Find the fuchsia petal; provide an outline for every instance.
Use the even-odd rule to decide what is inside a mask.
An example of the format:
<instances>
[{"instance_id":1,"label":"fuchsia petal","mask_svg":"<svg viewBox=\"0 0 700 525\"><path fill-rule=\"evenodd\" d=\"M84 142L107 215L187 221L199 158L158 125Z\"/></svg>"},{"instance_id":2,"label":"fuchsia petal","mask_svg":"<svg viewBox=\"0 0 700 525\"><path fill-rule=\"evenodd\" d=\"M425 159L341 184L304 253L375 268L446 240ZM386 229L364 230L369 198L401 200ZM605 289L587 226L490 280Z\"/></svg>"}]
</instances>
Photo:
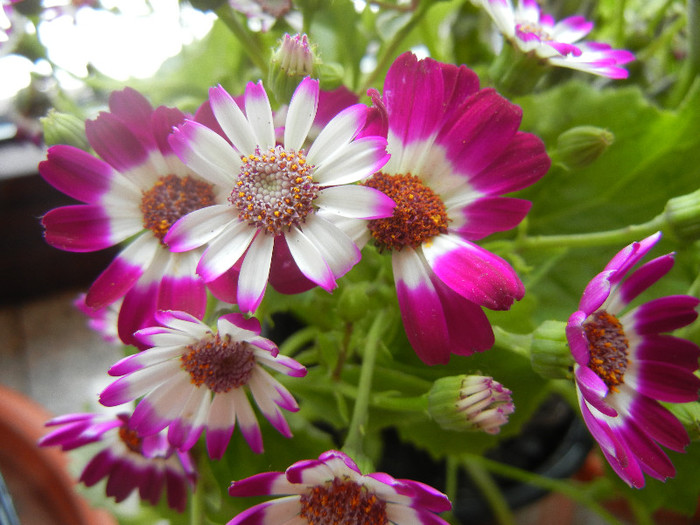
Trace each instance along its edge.
<instances>
[{"instance_id":1,"label":"fuchsia petal","mask_svg":"<svg viewBox=\"0 0 700 525\"><path fill-rule=\"evenodd\" d=\"M112 220L101 205L72 205L53 209L42 218L42 225L45 229L45 239L50 245L63 250L74 252L89 252L111 247L139 231L138 227L131 231L113 232Z\"/></svg>"},{"instance_id":2,"label":"fuchsia petal","mask_svg":"<svg viewBox=\"0 0 700 525\"><path fill-rule=\"evenodd\" d=\"M101 113L95 120L87 121L85 127L87 138L99 156L120 172L127 172L146 163L149 156L149 150L132 132L126 124L110 113Z\"/></svg>"},{"instance_id":3,"label":"fuchsia petal","mask_svg":"<svg viewBox=\"0 0 700 525\"><path fill-rule=\"evenodd\" d=\"M672 254L668 254L650 261L646 263L633 272L623 283L621 283L617 292L620 297L619 302L621 306L625 306L631 302L637 297L670 271L674 264L674 258Z\"/></svg>"},{"instance_id":4,"label":"fuchsia petal","mask_svg":"<svg viewBox=\"0 0 700 525\"><path fill-rule=\"evenodd\" d=\"M648 302L640 306L625 316L630 318L636 332L642 334L669 332L688 325L694 321L698 315L696 308L700 302L698 298L682 295L659 298Z\"/></svg>"},{"instance_id":5,"label":"fuchsia petal","mask_svg":"<svg viewBox=\"0 0 700 525\"><path fill-rule=\"evenodd\" d=\"M700 378L691 373L687 369L667 363L648 362L636 364L638 368L637 373L633 375L629 368L625 376L625 381L631 385L638 392L651 398L672 403L681 403L697 401L700 387Z\"/></svg>"},{"instance_id":6,"label":"fuchsia petal","mask_svg":"<svg viewBox=\"0 0 700 525\"><path fill-rule=\"evenodd\" d=\"M636 361L646 361L663 363L668 362L692 372L698 369L698 359L700 359L700 350L696 344L685 339L668 335L649 334L644 336L634 349L631 358Z\"/></svg>"},{"instance_id":7,"label":"fuchsia petal","mask_svg":"<svg viewBox=\"0 0 700 525\"><path fill-rule=\"evenodd\" d=\"M675 451L682 452L690 442L687 432L681 423L671 412L656 401L644 396L636 396L629 408L631 417L635 420L641 429L651 437L662 445Z\"/></svg>"},{"instance_id":8,"label":"fuchsia petal","mask_svg":"<svg viewBox=\"0 0 700 525\"><path fill-rule=\"evenodd\" d=\"M515 227L524 219L531 207L531 201L506 197L481 197L461 210L465 220L465 224L453 230L466 239L477 240L496 232L509 230Z\"/></svg>"}]
</instances>

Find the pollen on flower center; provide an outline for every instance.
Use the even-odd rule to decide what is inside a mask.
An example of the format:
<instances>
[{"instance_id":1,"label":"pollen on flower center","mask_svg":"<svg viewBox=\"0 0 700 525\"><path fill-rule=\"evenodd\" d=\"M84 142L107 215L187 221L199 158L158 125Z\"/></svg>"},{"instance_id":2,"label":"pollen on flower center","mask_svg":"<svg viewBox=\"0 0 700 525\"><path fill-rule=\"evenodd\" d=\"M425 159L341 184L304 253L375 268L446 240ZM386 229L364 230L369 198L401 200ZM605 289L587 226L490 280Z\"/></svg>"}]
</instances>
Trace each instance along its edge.
<instances>
[{"instance_id":1,"label":"pollen on flower center","mask_svg":"<svg viewBox=\"0 0 700 525\"><path fill-rule=\"evenodd\" d=\"M133 452L140 454L142 454L142 440L136 431L125 426L119 427L118 433L119 437L126 447Z\"/></svg>"},{"instance_id":2,"label":"pollen on flower center","mask_svg":"<svg viewBox=\"0 0 700 525\"><path fill-rule=\"evenodd\" d=\"M449 221L444 203L441 198L418 177L410 174L396 175L389 175L379 172L363 183L384 193L396 202L396 206L391 217L379 219L369 220L368 227L374 239L381 248L401 250L405 246L416 247L435 236L446 232Z\"/></svg>"},{"instance_id":3,"label":"pollen on flower center","mask_svg":"<svg viewBox=\"0 0 700 525\"><path fill-rule=\"evenodd\" d=\"M583 324L589 344L590 357L588 366L614 391L616 386L624 382L624 374L629 363L629 342L625 335L622 325L618 319L604 310L600 310L592 314L592 319Z\"/></svg>"},{"instance_id":4,"label":"pollen on flower center","mask_svg":"<svg viewBox=\"0 0 700 525\"><path fill-rule=\"evenodd\" d=\"M190 212L215 204L214 194L212 185L189 176L181 177L171 174L159 178L152 188L143 192L140 207L143 217L144 228L151 230L162 243L171 226L179 219Z\"/></svg>"},{"instance_id":5,"label":"pollen on flower center","mask_svg":"<svg viewBox=\"0 0 700 525\"><path fill-rule=\"evenodd\" d=\"M332 482L322 485L315 486L307 493L302 495L300 500L301 506L300 516L306 519L309 525L385 525L389 523L386 511L386 503L360 484L351 481L334 478Z\"/></svg>"},{"instance_id":6,"label":"pollen on flower center","mask_svg":"<svg viewBox=\"0 0 700 525\"><path fill-rule=\"evenodd\" d=\"M279 145L263 153L257 148L255 154L242 157L242 165L238 179L229 200L239 210L239 219L267 233L277 235L303 223L307 215L314 212L313 201L318 195L319 185L312 180L313 166L307 163L304 151L286 150Z\"/></svg>"},{"instance_id":7,"label":"pollen on flower center","mask_svg":"<svg viewBox=\"0 0 700 525\"><path fill-rule=\"evenodd\" d=\"M189 352L181 356L182 368L191 374L191 383L197 386L204 384L215 393L224 393L241 386L247 384L256 363L254 354L247 343L239 341L232 341L228 335L223 338L216 334L187 347Z\"/></svg>"},{"instance_id":8,"label":"pollen on flower center","mask_svg":"<svg viewBox=\"0 0 700 525\"><path fill-rule=\"evenodd\" d=\"M527 22L522 22L516 24L515 30L518 37L524 40L528 40L530 35L534 35L538 40L543 41L552 41L553 39L549 33L544 30L541 26Z\"/></svg>"}]
</instances>

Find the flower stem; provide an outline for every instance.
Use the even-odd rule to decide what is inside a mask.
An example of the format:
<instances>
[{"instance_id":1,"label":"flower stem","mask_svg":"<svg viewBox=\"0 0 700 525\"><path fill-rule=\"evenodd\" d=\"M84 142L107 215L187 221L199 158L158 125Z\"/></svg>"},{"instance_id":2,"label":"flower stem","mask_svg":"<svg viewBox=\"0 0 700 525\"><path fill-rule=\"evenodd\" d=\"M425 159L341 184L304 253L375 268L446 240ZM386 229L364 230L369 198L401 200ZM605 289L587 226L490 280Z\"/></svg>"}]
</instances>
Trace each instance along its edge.
<instances>
[{"instance_id":1,"label":"flower stem","mask_svg":"<svg viewBox=\"0 0 700 525\"><path fill-rule=\"evenodd\" d=\"M216 15L227 27L237 39L243 48L245 53L260 70L262 78L267 78L268 74L268 62L265 58L258 38L253 34L246 30L235 13L226 2L223 6L216 10Z\"/></svg>"},{"instance_id":2,"label":"flower stem","mask_svg":"<svg viewBox=\"0 0 700 525\"><path fill-rule=\"evenodd\" d=\"M695 80L700 77L700 0L688 0L687 4L686 21L688 47L684 65L681 71L677 82L671 94L670 103L671 108L680 105Z\"/></svg>"},{"instance_id":3,"label":"flower stem","mask_svg":"<svg viewBox=\"0 0 700 525\"><path fill-rule=\"evenodd\" d=\"M396 51L403 41L421 20L432 3L432 0L423 0L416 8L408 22L396 32L389 43L384 48L377 60L377 65L373 70L365 79L358 91L359 94L363 95L369 87L373 86L379 76L389 67L389 63L395 58Z\"/></svg>"},{"instance_id":4,"label":"flower stem","mask_svg":"<svg viewBox=\"0 0 700 525\"><path fill-rule=\"evenodd\" d=\"M351 456L357 456L362 454L362 445L368 416L373 376L380 336L384 328L386 315L384 311L380 310L369 330L366 341L358 386L357 396L350 425L343 449Z\"/></svg>"},{"instance_id":5,"label":"flower stem","mask_svg":"<svg viewBox=\"0 0 700 525\"><path fill-rule=\"evenodd\" d=\"M665 218L662 214L645 223L637 225L632 225L618 229L600 232L595 232L579 234L551 235L527 236L514 240L515 250L530 250L572 248L583 248L612 245L621 245L642 239L662 229L665 224Z\"/></svg>"},{"instance_id":6,"label":"flower stem","mask_svg":"<svg viewBox=\"0 0 700 525\"><path fill-rule=\"evenodd\" d=\"M473 481L492 509L498 523L502 525L515 525L515 519L504 496L485 467L469 458L465 458L463 465Z\"/></svg>"}]
</instances>

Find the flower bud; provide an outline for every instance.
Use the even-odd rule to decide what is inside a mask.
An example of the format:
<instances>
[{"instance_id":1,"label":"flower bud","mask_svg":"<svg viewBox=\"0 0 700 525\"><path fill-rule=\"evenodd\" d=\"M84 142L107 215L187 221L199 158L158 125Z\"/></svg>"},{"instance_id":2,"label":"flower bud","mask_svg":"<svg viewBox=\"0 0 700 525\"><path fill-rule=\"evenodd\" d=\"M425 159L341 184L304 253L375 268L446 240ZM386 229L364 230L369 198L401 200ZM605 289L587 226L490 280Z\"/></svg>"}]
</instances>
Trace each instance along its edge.
<instances>
[{"instance_id":1,"label":"flower bud","mask_svg":"<svg viewBox=\"0 0 700 525\"><path fill-rule=\"evenodd\" d=\"M279 101L288 101L303 78L314 75L317 60L315 56L313 47L309 42L306 34L297 34L293 36L285 34L272 57L268 84Z\"/></svg>"},{"instance_id":2,"label":"flower bud","mask_svg":"<svg viewBox=\"0 0 700 525\"><path fill-rule=\"evenodd\" d=\"M44 141L47 146L58 144L68 144L87 151L90 147L87 141L84 129L84 122L76 116L65 113L60 113L51 108L46 116L40 119L43 126Z\"/></svg>"},{"instance_id":3,"label":"flower bud","mask_svg":"<svg viewBox=\"0 0 700 525\"><path fill-rule=\"evenodd\" d=\"M337 306L337 312L342 319L348 322L355 322L361 319L367 314L370 304L368 293L369 283L354 283L344 287L340 295Z\"/></svg>"},{"instance_id":4,"label":"flower bud","mask_svg":"<svg viewBox=\"0 0 700 525\"><path fill-rule=\"evenodd\" d=\"M549 320L542 323L533 333L530 350L532 368L543 377L555 379L571 378L571 372L574 362L567 340L565 330L567 323Z\"/></svg>"},{"instance_id":5,"label":"flower bud","mask_svg":"<svg viewBox=\"0 0 700 525\"><path fill-rule=\"evenodd\" d=\"M693 242L700 239L700 189L695 192L670 199L666 205L663 214L666 224L664 230L676 238L679 242Z\"/></svg>"},{"instance_id":6,"label":"flower bud","mask_svg":"<svg viewBox=\"0 0 700 525\"><path fill-rule=\"evenodd\" d=\"M430 414L443 429L462 431L483 431L490 434L500 433L500 427L507 422L508 416L515 410L511 398L511 391L505 388L491 377L474 375L462 375L440 378L434 383L428 395L428 410Z\"/></svg>"},{"instance_id":7,"label":"flower bud","mask_svg":"<svg viewBox=\"0 0 700 525\"><path fill-rule=\"evenodd\" d=\"M577 126L566 131L559 135L557 142L557 147L558 161L568 169L580 169L589 165L602 155L614 141L614 137L613 133L605 129L593 126Z\"/></svg>"}]
</instances>

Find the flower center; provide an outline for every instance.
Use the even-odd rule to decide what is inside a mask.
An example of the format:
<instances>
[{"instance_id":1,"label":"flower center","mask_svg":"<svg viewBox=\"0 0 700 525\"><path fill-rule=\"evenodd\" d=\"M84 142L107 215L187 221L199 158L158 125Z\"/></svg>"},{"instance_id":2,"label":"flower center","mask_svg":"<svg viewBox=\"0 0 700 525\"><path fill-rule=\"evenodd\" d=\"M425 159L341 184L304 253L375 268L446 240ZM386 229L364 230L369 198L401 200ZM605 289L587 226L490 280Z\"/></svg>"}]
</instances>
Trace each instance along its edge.
<instances>
[{"instance_id":1,"label":"flower center","mask_svg":"<svg viewBox=\"0 0 700 525\"><path fill-rule=\"evenodd\" d=\"M624 374L629 363L628 357L629 353L629 343L626 337L621 323L615 316L603 310L599 310L592 315L593 318L583 324L589 344L590 357L588 366L605 382L608 387L614 390L616 386L624 382Z\"/></svg>"},{"instance_id":2,"label":"flower center","mask_svg":"<svg viewBox=\"0 0 700 525\"><path fill-rule=\"evenodd\" d=\"M368 228L379 246L390 250L399 250L406 246L416 247L435 236L446 232L448 220L445 206L441 198L418 177L410 174L400 175L389 175L379 172L363 184L383 192L397 202L392 217L370 220L368 224Z\"/></svg>"},{"instance_id":3,"label":"flower center","mask_svg":"<svg viewBox=\"0 0 700 525\"><path fill-rule=\"evenodd\" d=\"M545 31L541 26L527 22L523 22L519 23L516 23L515 31L517 37L523 40L532 40L533 36L542 41L552 41L553 39L548 32Z\"/></svg>"},{"instance_id":4,"label":"flower center","mask_svg":"<svg viewBox=\"0 0 700 525\"><path fill-rule=\"evenodd\" d=\"M181 357L182 368L190 373L192 383L199 387L204 384L215 393L224 393L248 383L256 362L253 352L245 342L233 341L227 334L223 339L217 334L186 347L190 351Z\"/></svg>"},{"instance_id":5,"label":"flower center","mask_svg":"<svg viewBox=\"0 0 700 525\"><path fill-rule=\"evenodd\" d=\"M179 219L190 212L215 204L214 194L212 185L188 176L182 177L171 174L159 178L155 184L150 190L143 192L140 208L143 215L143 224L146 229L150 229L163 244L163 239L172 225Z\"/></svg>"},{"instance_id":6,"label":"flower center","mask_svg":"<svg viewBox=\"0 0 700 525\"><path fill-rule=\"evenodd\" d=\"M304 151L286 150L279 145L261 154L258 147L253 155L242 157L242 165L238 180L229 200L239 210L239 219L267 233L278 235L304 222L307 215L315 211L312 202L317 196L319 187L312 178L313 166L307 163Z\"/></svg>"},{"instance_id":7,"label":"flower center","mask_svg":"<svg viewBox=\"0 0 700 525\"><path fill-rule=\"evenodd\" d=\"M302 495L300 500L301 506L300 516L306 519L309 525L385 525L389 523L386 511L386 503L361 485L351 481L343 481L335 477L332 482L324 485L318 485L312 488L310 492Z\"/></svg>"},{"instance_id":8,"label":"flower center","mask_svg":"<svg viewBox=\"0 0 700 525\"><path fill-rule=\"evenodd\" d=\"M135 453L142 454L142 440L136 431L125 426L119 427L119 436L121 440L128 449Z\"/></svg>"}]
</instances>

